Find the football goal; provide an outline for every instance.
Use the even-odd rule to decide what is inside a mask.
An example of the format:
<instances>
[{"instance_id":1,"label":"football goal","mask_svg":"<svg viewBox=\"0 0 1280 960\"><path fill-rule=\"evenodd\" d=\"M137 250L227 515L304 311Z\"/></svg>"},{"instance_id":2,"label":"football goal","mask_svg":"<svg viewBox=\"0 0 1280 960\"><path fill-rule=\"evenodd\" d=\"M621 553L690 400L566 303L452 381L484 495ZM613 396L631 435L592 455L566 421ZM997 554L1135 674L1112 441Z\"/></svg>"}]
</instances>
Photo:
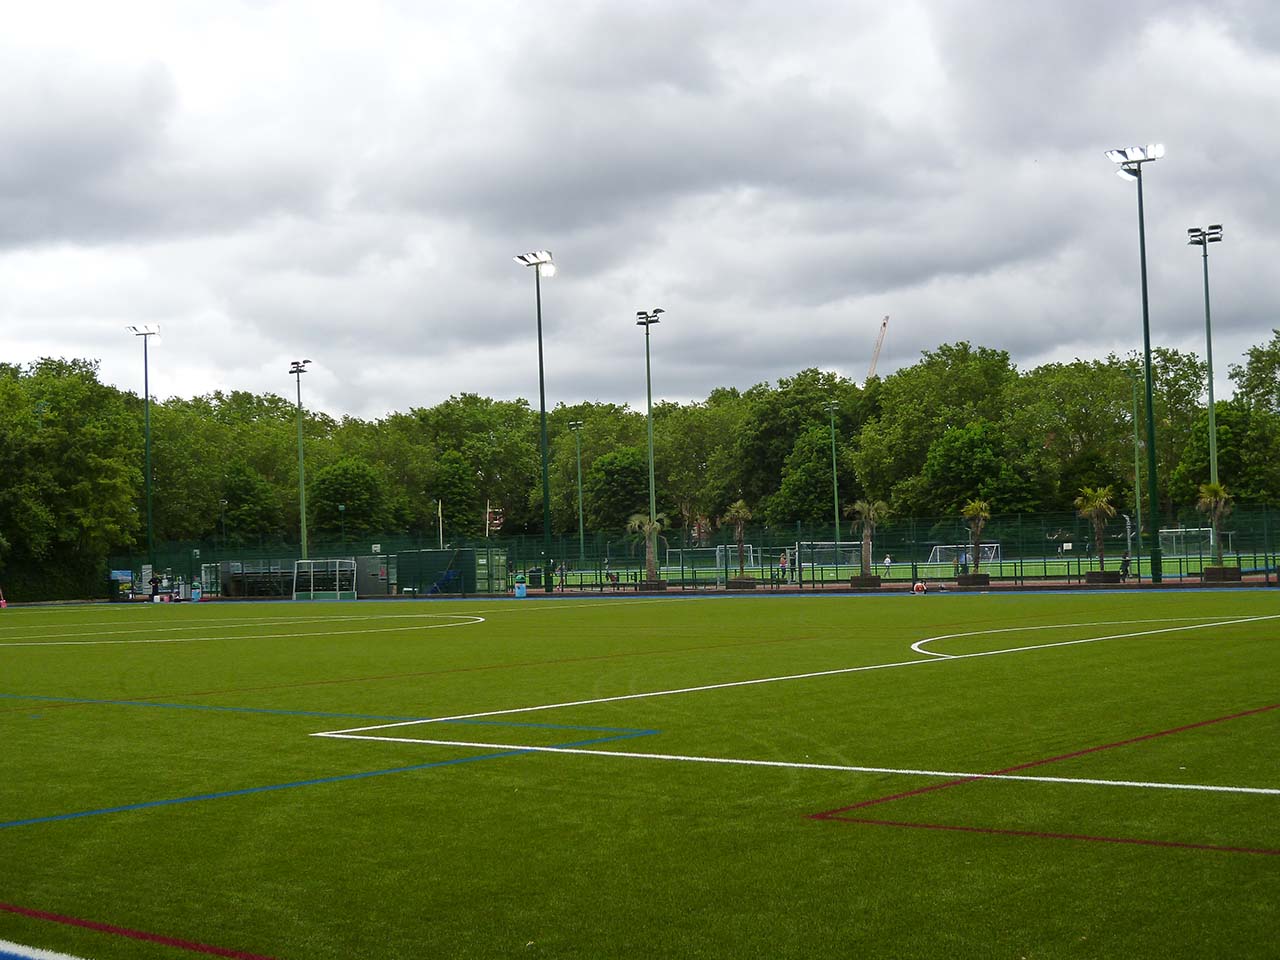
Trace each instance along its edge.
<instances>
[{"instance_id":1,"label":"football goal","mask_svg":"<svg viewBox=\"0 0 1280 960\"><path fill-rule=\"evenodd\" d=\"M1163 555L1169 557L1194 557L1214 554L1214 530L1208 526L1202 528L1166 528L1159 531L1160 544Z\"/></svg>"},{"instance_id":2,"label":"football goal","mask_svg":"<svg viewBox=\"0 0 1280 960\"><path fill-rule=\"evenodd\" d=\"M840 542L828 541L803 541L797 543L792 552L792 560L798 559L806 565L831 566L846 566L859 564L861 556L861 541Z\"/></svg>"},{"instance_id":3,"label":"football goal","mask_svg":"<svg viewBox=\"0 0 1280 960\"><path fill-rule=\"evenodd\" d=\"M949 545L933 545L927 563L934 564L948 564L965 563L967 558L972 563L973 544L951 544ZM1000 543L981 543L978 555L981 564L986 564L1002 561Z\"/></svg>"},{"instance_id":4,"label":"football goal","mask_svg":"<svg viewBox=\"0 0 1280 960\"><path fill-rule=\"evenodd\" d=\"M356 561L352 559L328 559L324 560L295 560L293 600L333 599L338 600L357 600L356 585Z\"/></svg>"}]
</instances>

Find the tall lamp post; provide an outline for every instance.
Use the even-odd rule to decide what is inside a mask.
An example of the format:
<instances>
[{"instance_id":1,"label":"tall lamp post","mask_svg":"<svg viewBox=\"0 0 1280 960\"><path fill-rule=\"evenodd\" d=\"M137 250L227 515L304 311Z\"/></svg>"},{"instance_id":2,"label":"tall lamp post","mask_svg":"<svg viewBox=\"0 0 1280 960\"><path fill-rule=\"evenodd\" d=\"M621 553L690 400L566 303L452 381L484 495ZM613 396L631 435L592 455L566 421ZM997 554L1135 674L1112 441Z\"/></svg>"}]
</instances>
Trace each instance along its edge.
<instances>
[{"instance_id":1,"label":"tall lamp post","mask_svg":"<svg viewBox=\"0 0 1280 960\"><path fill-rule=\"evenodd\" d=\"M226 532L225 509L228 503L227 499L223 498L219 500L221 525L222 531L222 547L225 551L226 545Z\"/></svg>"},{"instance_id":2,"label":"tall lamp post","mask_svg":"<svg viewBox=\"0 0 1280 960\"><path fill-rule=\"evenodd\" d=\"M345 548L345 512L346 506L344 502L337 505L340 516L341 538L344 550Z\"/></svg>"},{"instance_id":3,"label":"tall lamp post","mask_svg":"<svg viewBox=\"0 0 1280 960\"><path fill-rule=\"evenodd\" d=\"M1126 375L1131 381L1132 422L1133 426L1135 518L1137 528L1138 550L1140 555L1143 550L1141 508L1140 469L1140 447L1138 417L1138 384L1143 380L1139 371L1126 369ZM1138 577L1140 581L1140 564Z\"/></svg>"},{"instance_id":4,"label":"tall lamp post","mask_svg":"<svg viewBox=\"0 0 1280 960\"><path fill-rule=\"evenodd\" d=\"M1142 165L1162 158L1166 150L1161 143L1106 151L1106 156L1121 167L1116 173L1124 179L1136 181L1137 185L1144 350L1144 366L1146 386L1146 419L1149 510L1152 533L1150 552L1150 577L1153 584L1162 583L1162 553L1159 536L1160 522L1156 468L1155 429L1149 312L1142 177Z\"/></svg>"},{"instance_id":5,"label":"tall lamp post","mask_svg":"<svg viewBox=\"0 0 1280 960\"><path fill-rule=\"evenodd\" d=\"M650 327L660 322L659 316L666 311L659 307L648 312L638 311L636 324L644 327L645 333L647 408L647 427L649 486L649 515L651 534L656 521L656 505L654 459L650 348Z\"/></svg>"},{"instance_id":6,"label":"tall lamp post","mask_svg":"<svg viewBox=\"0 0 1280 960\"><path fill-rule=\"evenodd\" d=\"M293 361L289 370L290 375L295 375L297 386L297 422L299 481L300 534L301 559L308 559L308 554L305 484L305 474L303 436L303 410L301 401L300 380L301 375L307 372L306 366L312 362L308 358L300 361Z\"/></svg>"},{"instance_id":7,"label":"tall lamp post","mask_svg":"<svg viewBox=\"0 0 1280 960\"><path fill-rule=\"evenodd\" d=\"M1206 355L1208 374L1209 449L1210 459L1210 483L1217 485L1218 478L1217 445L1211 327L1208 263L1208 248L1210 243L1222 241L1222 224L1213 224L1205 228L1194 227L1188 230L1188 244L1202 247L1206 338Z\"/></svg>"},{"instance_id":8,"label":"tall lamp post","mask_svg":"<svg viewBox=\"0 0 1280 960\"><path fill-rule=\"evenodd\" d=\"M833 498L833 529L834 533L833 550L836 559L837 577L839 568L839 556L838 549L840 525L839 512L839 499L837 469L837 454L835 424L835 414L839 408L837 402L829 401L824 404L824 409L830 416L832 463Z\"/></svg>"},{"instance_id":9,"label":"tall lamp post","mask_svg":"<svg viewBox=\"0 0 1280 960\"><path fill-rule=\"evenodd\" d=\"M159 334L158 325L145 325L130 325L126 327L128 331L143 339L144 349L144 408L145 488L148 565L152 568L154 577L155 562L152 495L152 471L151 446L148 339Z\"/></svg>"},{"instance_id":10,"label":"tall lamp post","mask_svg":"<svg viewBox=\"0 0 1280 960\"><path fill-rule=\"evenodd\" d=\"M550 571L551 549L551 522L549 486L547 424L540 282L542 275L555 276L556 268L551 251L539 250L513 257L516 262L534 268L537 327L540 409L540 440L543 513L543 540L542 577L546 592L551 593L554 587Z\"/></svg>"},{"instance_id":11,"label":"tall lamp post","mask_svg":"<svg viewBox=\"0 0 1280 960\"><path fill-rule=\"evenodd\" d=\"M573 421L568 424L569 428L574 433L577 465L578 516L579 524L579 566L585 562L583 507L582 467L580 436L580 432L584 425L584 421Z\"/></svg>"}]
</instances>

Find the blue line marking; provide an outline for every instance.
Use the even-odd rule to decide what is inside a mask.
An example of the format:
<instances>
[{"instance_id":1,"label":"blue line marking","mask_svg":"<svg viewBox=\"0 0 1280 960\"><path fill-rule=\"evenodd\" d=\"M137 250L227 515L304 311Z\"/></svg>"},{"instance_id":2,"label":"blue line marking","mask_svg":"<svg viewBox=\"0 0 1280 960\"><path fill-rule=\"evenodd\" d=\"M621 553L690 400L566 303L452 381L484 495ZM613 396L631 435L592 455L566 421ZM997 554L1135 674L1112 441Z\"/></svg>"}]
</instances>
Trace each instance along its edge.
<instances>
[{"instance_id":1,"label":"blue line marking","mask_svg":"<svg viewBox=\"0 0 1280 960\"><path fill-rule=\"evenodd\" d=\"M350 719L407 722L417 721L422 722L488 725L557 730L579 730L591 732L636 733L651 733L657 731L640 731L636 728L625 728L510 721L492 721L467 719L445 720L416 716L391 716L281 709L174 703L164 703L149 701L85 698L0 693L0 699L124 706L187 710L311 717L333 719Z\"/></svg>"},{"instance_id":2,"label":"blue line marking","mask_svg":"<svg viewBox=\"0 0 1280 960\"><path fill-rule=\"evenodd\" d=\"M4 822L0 822L0 829L82 818L93 816L262 793L302 787L355 780L520 755L532 752L527 750L511 750L407 766L277 784L130 804L113 807Z\"/></svg>"}]
</instances>

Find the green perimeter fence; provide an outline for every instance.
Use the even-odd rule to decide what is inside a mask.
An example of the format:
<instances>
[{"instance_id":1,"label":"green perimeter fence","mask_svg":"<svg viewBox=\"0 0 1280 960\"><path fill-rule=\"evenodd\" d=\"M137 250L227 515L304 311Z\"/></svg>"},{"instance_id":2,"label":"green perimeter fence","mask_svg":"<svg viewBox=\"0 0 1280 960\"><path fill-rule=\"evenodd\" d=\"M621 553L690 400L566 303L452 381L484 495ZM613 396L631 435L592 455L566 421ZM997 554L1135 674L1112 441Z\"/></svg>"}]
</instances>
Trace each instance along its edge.
<instances>
[{"instance_id":1,"label":"green perimeter fence","mask_svg":"<svg viewBox=\"0 0 1280 960\"><path fill-rule=\"evenodd\" d=\"M1151 536L1121 514L1107 523L1099 545L1090 522L1073 514L993 516L982 529L978 563L974 564L971 528L959 517L905 518L881 522L873 532L871 566L863 570L861 541L846 525L837 533L830 525L746 526L741 569L733 528L724 526L700 542L678 527L664 531L658 538L657 564L670 589L697 590L721 588L741 574L763 588L845 586L854 577L876 575L889 584L954 581L962 573L985 572L995 582L1081 582L1098 569L1120 570L1124 554L1129 553L1128 580L1148 580ZM645 543L639 534L598 530L584 537L555 535L547 558L541 534L446 541L400 534L333 541L310 539L310 559L350 559L354 589L361 597L489 594L511 592L520 577L529 591L566 590L619 591L636 589L645 576ZM163 593L186 599L195 585L205 597L291 597L297 544L228 544L209 542L168 542L157 547L155 571ZM1169 582L1201 579L1203 568L1215 564L1215 543L1221 543L1223 565L1269 584L1276 582L1279 511L1263 507L1234 509L1215 536L1200 513L1184 511L1162 529L1163 577ZM147 594L150 578L143 555L136 552L113 557L105 594L117 600Z\"/></svg>"}]
</instances>

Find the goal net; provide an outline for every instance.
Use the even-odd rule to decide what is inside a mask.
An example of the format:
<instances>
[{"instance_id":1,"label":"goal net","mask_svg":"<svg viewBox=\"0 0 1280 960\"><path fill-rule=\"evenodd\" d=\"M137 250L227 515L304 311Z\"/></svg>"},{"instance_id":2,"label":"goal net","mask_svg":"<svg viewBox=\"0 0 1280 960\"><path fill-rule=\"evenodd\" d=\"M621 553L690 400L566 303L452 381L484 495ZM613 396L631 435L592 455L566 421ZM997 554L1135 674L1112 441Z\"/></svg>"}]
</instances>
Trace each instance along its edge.
<instances>
[{"instance_id":1,"label":"goal net","mask_svg":"<svg viewBox=\"0 0 1280 960\"><path fill-rule=\"evenodd\" d=\"M715 547L715 562L718 569L730 568L736 570L739 565L737 544L723 544ZM757 565L753 544L743 544L743 567L752 568Z\"/></svg>"},{"instance_id":2,"label":"goal net","mask_svg":"<svg viewBox=\"0 0 1280 960\"><path fill-rule=\"evenodd\" d=\"M1159 531L1160 544L1163 555L1167 557L1195 557L1209 555L1214 552L1214 537L1212 528L1166 528Z\"/></svg>"},{"instance_id":3,"label":"goal net","mask_svg":"<svg viewBox=\"0 0 1280 960\"><path fill-rule=\"evenodd\" d=\"M949 545L934 545L927 561L931 564L947 564L966 563L966 557L971 564L973 549L972 544L953 544ZM1001 552L1001 547L999 543L981 543L979 547L978 557L981 564L998 562L1002 559Z\"/></svg>"},{"instance_id":4,"label":"goal net","mask_svg":"<svg viewBox=\"0 0 1280 960\"><path fill-rule=\"evenodd\" d=\"M717 566L717 548L713 547L703 548L668 548L666 558L666 567L692 569L709 569Z\"/></svg>"},{"instance_id":5,"label":"goal net","mask_svg":"<svg viewBox=\"0 0 1280 960\"><path fill-rule=\"evenodd\" d=\"M333 599L338 600L357 600L356 585L356 561L351 559L329 559L325 560L295 560L293 600Z\"/></svg>"},{"instance_id":6,"label":"goal net","mask_svg":"<svg viewBox=\"0 0 1280 960\"><path fill-rule=\"evenodd\" d=\"M812 564L822 566L847 566L860 564L861 555L861 541L803 541L797 543L792 556L793 560L797 558L805 564Z\"/></svg>"}]
</instances>

